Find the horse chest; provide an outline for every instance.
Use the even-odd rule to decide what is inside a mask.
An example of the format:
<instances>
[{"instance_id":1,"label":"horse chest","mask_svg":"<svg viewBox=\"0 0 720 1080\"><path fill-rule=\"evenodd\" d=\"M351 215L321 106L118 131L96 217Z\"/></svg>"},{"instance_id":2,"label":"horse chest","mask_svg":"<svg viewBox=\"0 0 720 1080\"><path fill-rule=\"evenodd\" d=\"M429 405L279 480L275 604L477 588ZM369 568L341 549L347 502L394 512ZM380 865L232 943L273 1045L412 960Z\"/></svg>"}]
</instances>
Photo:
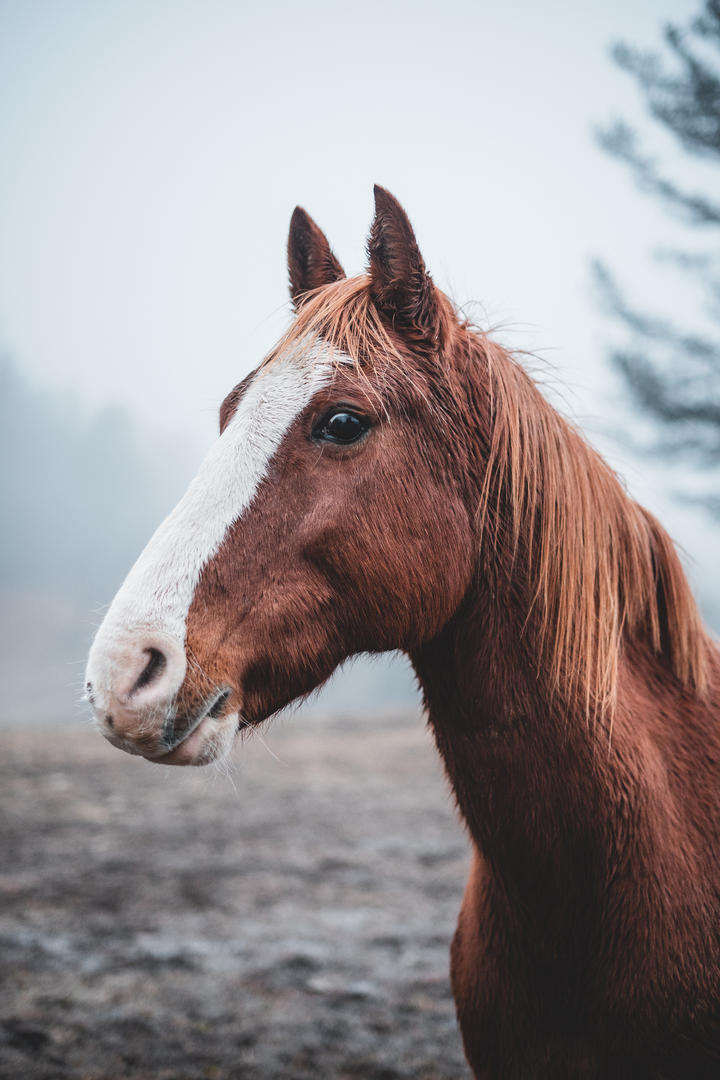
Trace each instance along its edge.
<instances>
[{"instance_id":1,"label":"horse chest","mask_svg":"<svg viewBox=\"0 0 720 1080\"><path fill-rule=\"evenodd\" d=\"M467 1058L478 1080L585 1078L589 1080L710 1078L720 1075L720 964L711 942L720 940L717 924L675 927L684 945L682 955L674 949L668 928L653 924L653 909L618 910L614 921L600 932L591 917L585 921L579 912L564 941L542 941L537 927L507 914L493 889L483 859L475 857L451 951L452 984ZM662 940L671 942L668 948L656 947Z\"/></svg>"}]
</instances>

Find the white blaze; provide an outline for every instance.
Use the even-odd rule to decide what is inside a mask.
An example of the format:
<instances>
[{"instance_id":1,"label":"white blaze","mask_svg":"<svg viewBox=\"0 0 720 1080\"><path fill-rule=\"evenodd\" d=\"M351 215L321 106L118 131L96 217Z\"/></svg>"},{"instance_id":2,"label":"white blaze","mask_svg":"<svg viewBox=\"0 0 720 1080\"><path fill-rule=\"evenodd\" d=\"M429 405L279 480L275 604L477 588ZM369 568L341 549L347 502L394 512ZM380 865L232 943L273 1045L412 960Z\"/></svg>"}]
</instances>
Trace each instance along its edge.
<instances>
[{"instance_id":1,"label":"white blaze","mask_svg":"<svg viewBox=\"0 0 720 1080\"><path fill-rule=\"evenodd\" d=\"M219 549L230 527L249 507L272 458L293 420L302 412L317 391L330 380L336 360L330 347L316 339L302 341L258 372L246 390L230 423L210 450L183 498L157 529L117 593L92 645L86 674L100 705L113 695L126 658L134 643L159 635L184 645L188 610L204 567Z\"/></svg>"}]
</instances>

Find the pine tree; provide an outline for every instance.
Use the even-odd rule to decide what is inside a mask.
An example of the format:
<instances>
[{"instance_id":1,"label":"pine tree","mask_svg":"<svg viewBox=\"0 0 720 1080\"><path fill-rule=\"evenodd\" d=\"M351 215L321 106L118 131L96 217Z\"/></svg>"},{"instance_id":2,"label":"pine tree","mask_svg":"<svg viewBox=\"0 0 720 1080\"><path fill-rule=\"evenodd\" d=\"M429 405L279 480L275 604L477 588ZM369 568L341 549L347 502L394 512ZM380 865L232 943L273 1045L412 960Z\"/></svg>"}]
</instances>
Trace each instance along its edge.
<instances>
[{"instance_id":1,"label":"pine tree","mask_svg":"<svg viewBox=\"0 0 720 1080\"><path fill-rule=\"evenodd\" d=\"M674 180L655 159L644 152L639 134L622 120L599 132L600 145L629 169L638 185L687 227L688 243L686 250L664 251L657 256L671 263L700 289L709 330L696 331L677 325L670 317L636 309L624 294L606 265L596 262L594 271L612 311L630 333L628 347L614 350L611 357L640 409L658 423L660 436L653 450L674 458L680 453L708 470L720 466L720 194L718 182L717 197L688 189ZM615 62L635 79L652 120L672 136L685 156L717 167L720 182L720 0L705 0L702 12L683 28L671 23L664 28L664 47L660 52L644 51L622 43L612 49ZM720 493L708 487L704 503L720 517Z\"/></svg>"}]
</instances>

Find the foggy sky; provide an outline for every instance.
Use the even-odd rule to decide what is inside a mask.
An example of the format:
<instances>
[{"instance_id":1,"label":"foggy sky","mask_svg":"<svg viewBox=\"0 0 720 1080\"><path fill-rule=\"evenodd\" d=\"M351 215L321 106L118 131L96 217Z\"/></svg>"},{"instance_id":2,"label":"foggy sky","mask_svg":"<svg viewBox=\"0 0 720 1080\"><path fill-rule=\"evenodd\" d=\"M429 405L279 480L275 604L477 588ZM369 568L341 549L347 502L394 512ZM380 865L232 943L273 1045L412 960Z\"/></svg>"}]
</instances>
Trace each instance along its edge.
<instances>
[{"instance_id":1,"label":"foggy sky","mask_svg":"<svg viewBox=\"0 0 720 1080\"><path fill-rule=\"evenodd\" d=\"M375 181L389 187L407 207L435 280L459 301L480 301L489 322L519 325L524 348L545 350L579 394L580 411L596 408L595 390L603 384L600 313L591 305L586 259L602 253L637 283L647 276L646 251L674 234L666 219L592 143L591 128L621 112L645 121L631 82L608 60L607 46L618 37L652 46L664 17L686 18L697 5L666 0L590 5L516 3L271 3L257 8L241 3L41 2L0 3L0 139L4 150L0 182L0 324L6 344L40 379L80 387L90 402L123 401L146 416L209 438L218 400L267 350L287 321L284 249L290 212L303 203L325 229L349 272L361 270Z\"/></svg>"}]
</instances>

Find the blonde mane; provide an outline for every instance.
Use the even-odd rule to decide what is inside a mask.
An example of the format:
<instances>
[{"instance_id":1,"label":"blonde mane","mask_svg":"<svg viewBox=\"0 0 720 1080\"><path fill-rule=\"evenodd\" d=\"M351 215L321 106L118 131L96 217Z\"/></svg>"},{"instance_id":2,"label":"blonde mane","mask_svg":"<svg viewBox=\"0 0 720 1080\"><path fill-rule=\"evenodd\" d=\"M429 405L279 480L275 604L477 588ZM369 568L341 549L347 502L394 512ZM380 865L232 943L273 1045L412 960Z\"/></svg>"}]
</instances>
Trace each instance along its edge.
<instances>
[{"instance_id":1,"label":"blonde mane","mask_svg":"<svg viewBox=\"0 0 720 1080\"><path fill-rule=\"evenodd\" d=\"M361 275L353 278L346 278L302 295L294 320L264 363L270 363L300 339L308 337L320 337L340 353L352 359L357 367L374 367L380 358L403 360L372 300L369 275Z\"/></svg>"},{"instance_id":2,"label":"blonde mane","mask_svg":"<svg viewBox=\"0 0 720 1080\"><path fill-rule=\"evenodd\" d=\"M540 660L548 665L552 686L566 697L580 695L588 717L612 713L616 700L619 663L625 641L643 642L664 658L682 686L702 694L706 685L709 640L672 540L654 517L628 495L615 473L580 433L547 402L521 365L502 348L485 338L478 343L487 361L492 421L490 451L480 508L484 521L483 532L495 548L509 542L515 559L520 543L527 554L529 579L534 590L531 614L537 614L540 630Z\"/></svg>"}]
</instances>

